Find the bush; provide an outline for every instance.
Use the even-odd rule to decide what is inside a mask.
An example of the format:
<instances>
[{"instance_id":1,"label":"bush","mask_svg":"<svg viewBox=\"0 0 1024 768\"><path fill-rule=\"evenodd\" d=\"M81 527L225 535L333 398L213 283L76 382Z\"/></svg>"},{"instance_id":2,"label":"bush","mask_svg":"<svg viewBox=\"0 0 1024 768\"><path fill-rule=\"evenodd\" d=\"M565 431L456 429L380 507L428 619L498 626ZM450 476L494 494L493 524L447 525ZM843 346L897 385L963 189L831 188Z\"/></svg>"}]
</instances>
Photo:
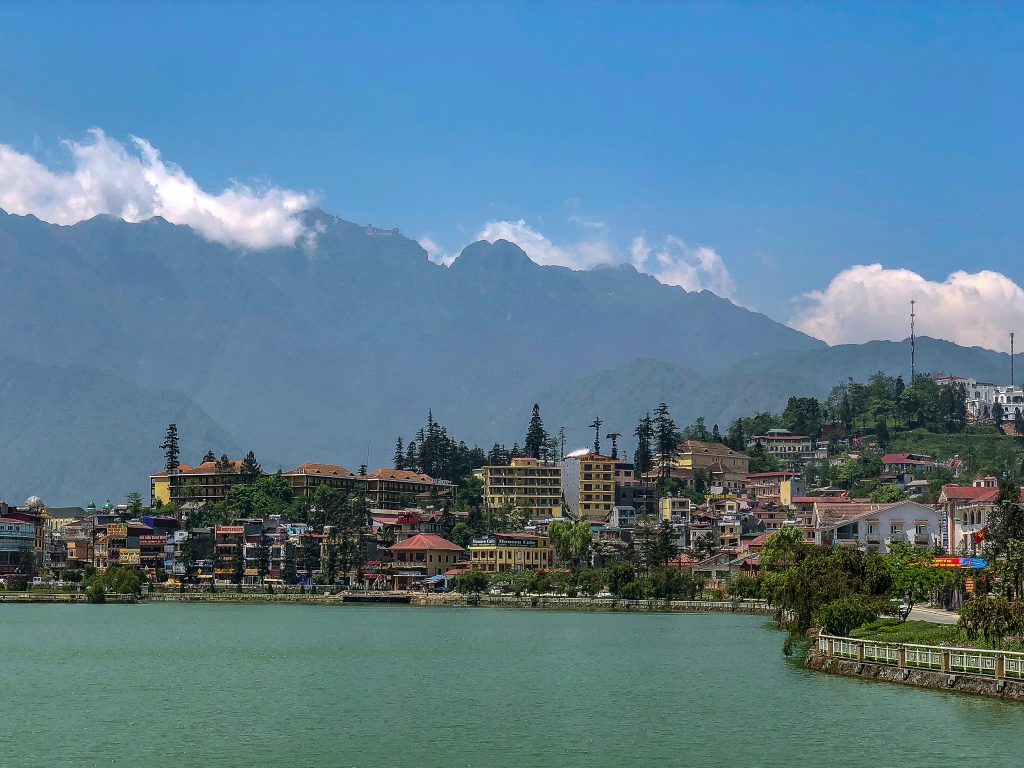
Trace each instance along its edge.
<instances>
[{"instance_id":1,"label":"bush","mask_svg":"<svg viewBox=\"0 0 1024 768\"><path fill-rule=\"evenodd\" d=\"M814 615L814 621L826 632L830 634L845 636L853 629L876 620L884 606L884 602L878 598L864 595L852 595L832 601L819 608Z\"/></svg>"},{"instance_id":2,"label":"bush","mask_svg":"<svg viewBox=\"0 0 1024 768\"><path fill-rule=\"evenodd\" d=\"M629 582L622 587L620 595L623 599L634 600L641 600L650 599L653 595L653 587L650 579L646 578L639 578Z\"/></svg>"},{"instance_id":3,"label":"bush","mask_svg":"<svg viewBox=\"0 0 1024 768\"><path fill-rule=\"evenodd\" d=\"M689 571L685 571L675 568L661 568L656 570L650 580L651 588L653 597L660 599L682 599L691 600L695 598L700 590L701 584Z\"/></svg>"},{"instance_id":4,"label":"bush","mask_svg":"<svg viewBox=\"0 0 1024 768\"><path fill-rule=\"evenodd\" d=\"M603 589L605 582L605 575L604 571L596 569L584 569L579 572L577 576L577 583L579 591L591 598Z\"/></svg>"},{"instance_id":5,"label":"bush","mask_svg":"<svg viewBox=\"0 0 1024 768\"><path fill-rule=\"evenodd\" d=\"M472 569L455 577L454 586L455 591L464 594L479 594L488 586L489 580L487 576L484 572L477 569Z\"/></svg>"},{"instance_id":6,"label":"bush","mask_svg":"<svg viewBox=\"0 0 1024 768\"><path fill-rule=\"evenodd\" d=\"M745 574L740 574L733 579L729 585L729 592L731 596L743 599L759 598L761 595L761 585L760 580L755 577Z\"/></svg>"},{"instance_id":7,"label":"bush","mask_svg":"<svg viewBox=\"0 0 1024 768\"><path fill-rule=\"evenodd\" d=\"M105 603L106 596L106 592L103 586L94 584L89 588L87 590L88 602L96 604L101 604Z\"/></svg>"},{"instance_id":8,"label":"bush","mask_svg":"<svg viewBox=\"0 0 1024 768\"><path fill-rule=\"evenodd\" d=\"M64 572L63 579L64 581L72 583L78 583L82 582L83 578L82 572L74 569L69 569Z\"/></svg>"}]
</instances>

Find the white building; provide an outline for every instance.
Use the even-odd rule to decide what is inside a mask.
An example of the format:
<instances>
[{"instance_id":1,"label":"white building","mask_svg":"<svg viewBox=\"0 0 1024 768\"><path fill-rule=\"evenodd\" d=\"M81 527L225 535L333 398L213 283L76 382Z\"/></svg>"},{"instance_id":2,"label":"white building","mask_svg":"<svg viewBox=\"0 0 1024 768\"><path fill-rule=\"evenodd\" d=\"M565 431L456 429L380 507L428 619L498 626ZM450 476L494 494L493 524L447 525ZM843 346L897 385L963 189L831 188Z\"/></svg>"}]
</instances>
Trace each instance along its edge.
<instances>
[{"instance_id":1,"label":"white building","mask_svg":"<svg viewBox=\"0 0 1024 768\"><path fill-rule=\"evenodd\" d=\"M1002 410L1002 422L1013 422L1018 412L1024 415L1024 386L997 385L965 377L940 375L934 377L934 381L941 386L946 386L961 382L965 387L967 395L966 404L969 417L974 420L992 419L997 403Z\"/></svg>"},{"instance_id":2,"label":"white building","mask_svg":"<svg viewBox=\"0 0 1024 768\"><path fill-rule=\"evenodd\" d=\"M825 545L845 545L886 554L894 542L905 542L913 545L932 547L938 544L944 544L943 529L944 513L934 508L911 501L904 501L888 504L880 504L823 500L814 504L813 520L815 543Z\"/></svg>"}]
</instances>

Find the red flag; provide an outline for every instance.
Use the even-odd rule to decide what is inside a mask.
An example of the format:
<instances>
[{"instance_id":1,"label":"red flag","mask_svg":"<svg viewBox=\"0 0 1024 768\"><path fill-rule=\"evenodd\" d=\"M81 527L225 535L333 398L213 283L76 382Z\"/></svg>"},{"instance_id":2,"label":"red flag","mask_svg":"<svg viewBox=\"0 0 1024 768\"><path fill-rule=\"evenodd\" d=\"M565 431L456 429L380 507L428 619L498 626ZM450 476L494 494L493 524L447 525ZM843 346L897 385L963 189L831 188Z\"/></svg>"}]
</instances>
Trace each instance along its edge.
<instances>
[{"instance_id":1,"label":"red flag","mask_svg":"<svg viewBox=\"0 0 1024 768\"><path fill-rule=\"evenodd\" d=\"M984 541L987 530L987 526L973 533L975 543L978 544L982 543Z\"/></svg>"}]
</instances>

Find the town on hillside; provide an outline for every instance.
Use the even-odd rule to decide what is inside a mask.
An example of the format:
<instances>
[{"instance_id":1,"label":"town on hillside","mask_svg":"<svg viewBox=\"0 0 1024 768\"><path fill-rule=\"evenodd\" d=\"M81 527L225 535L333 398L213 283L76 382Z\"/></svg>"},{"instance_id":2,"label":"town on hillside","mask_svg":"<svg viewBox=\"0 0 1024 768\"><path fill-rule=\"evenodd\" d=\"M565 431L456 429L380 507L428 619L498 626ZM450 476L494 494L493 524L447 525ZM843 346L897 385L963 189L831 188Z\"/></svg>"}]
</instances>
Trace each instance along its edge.
<instances>
[{"instance_id":1,"label":"town on hillside","mask_svg":"<svg viewBox=\"0 0 1024 768\"><path fill-rule=\"evenodd\" d=\"M314 462L267 473L252 452L239 459L209 452L193 464L181 460L177 427L169 424L162 446L165 466L149 478L149 499L132 492L123 502L52 508L34 496L18 507L0 501L0 577L7 589L55 584L74 589L113 573L105 588L279 590L452 590L458 583L503 589L527 573L533 588L651 596L657 581L637 574L672 571L658 596L734 591L739 581L758 572L760 551L772 533L785 529L804 542L885 554L897 544L927 549L934 554L978 555L1003 478L1021 476L1024 390L941 374L918 377L909 384L879 373L866 383L845 382L825 399L792 397L783 413L740 418L724 432L701 419L680 429L663 403L641 418L630 434L631 456L619 449L627 439L595 417L591 447L566 451L564 429L549 432L535 404L522 444L481 449L456 440L432 416L410 439L397 439L392 467L373 470ZM559 573L612 567L633 567L627 579L598 578L588 585L567 584Z\"/></svg>"}]
</instances>

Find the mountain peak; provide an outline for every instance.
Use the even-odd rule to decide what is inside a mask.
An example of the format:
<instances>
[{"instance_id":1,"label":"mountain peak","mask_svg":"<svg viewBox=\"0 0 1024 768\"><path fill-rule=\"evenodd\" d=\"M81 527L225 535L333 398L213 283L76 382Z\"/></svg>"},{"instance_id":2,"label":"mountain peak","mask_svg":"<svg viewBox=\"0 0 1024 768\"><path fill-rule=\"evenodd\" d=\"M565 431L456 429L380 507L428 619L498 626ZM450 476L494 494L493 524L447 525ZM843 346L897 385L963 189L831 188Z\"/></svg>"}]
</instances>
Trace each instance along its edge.
<instances>
[{"instance_id":1,"label":"mountain peak","mask_svg":"<svg viewBox=\"0 0 1024 768\"><path fill-rule=\"evenodd\" d=\"M529 269L537 266L519 246L509 241L499 238L492 243L485 240L477 241L466 246L453 263L451 267L461 269L472 268L490 271L508 271Z\"/></svg>"}]
</instances>

